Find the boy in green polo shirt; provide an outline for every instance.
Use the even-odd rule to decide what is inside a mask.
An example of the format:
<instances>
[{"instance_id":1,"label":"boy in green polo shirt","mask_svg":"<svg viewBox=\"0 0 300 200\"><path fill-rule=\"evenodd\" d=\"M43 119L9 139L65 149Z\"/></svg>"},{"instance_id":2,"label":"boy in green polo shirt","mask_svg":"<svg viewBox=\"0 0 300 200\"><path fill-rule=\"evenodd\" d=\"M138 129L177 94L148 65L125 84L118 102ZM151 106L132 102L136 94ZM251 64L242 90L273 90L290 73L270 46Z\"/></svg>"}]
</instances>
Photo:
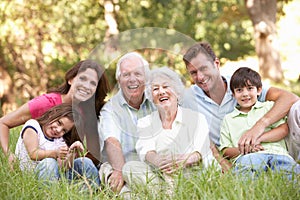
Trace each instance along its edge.
<instances>
[{"instance_id":1,"label":"boy in green polo shirt","mask_svg":"<svg viewBox=\"0 0 300 200\"><path fill-rule=\"evenodd\" d=\"M256 144L247 144L246 148L250 149L251 153L242 155L239 150L238 146L238 142L241 136L248 130L266 113L271 109L274 103L269 101L265 102L260 102L256 100L262 90L262 84L260 75L255 71L246 67L242 67L235 71L235 72L231 78L230 85L231 90L238 103L233 112L226 115L223 120L220 133L220 145L219 149L223 152L224 156L230 159L234 165L233 171L238 174L245 174L249 173L250 176L254 175L259 172L266 171L271 169L275 171L283 171L287 174L289 179L291 179L293 172L300 173L300 167L288 153L284 139L284 137L288 135L288 127L285 118L280 120L266 128L264 133L259 136Z\"/></svg>"}]
</instances>

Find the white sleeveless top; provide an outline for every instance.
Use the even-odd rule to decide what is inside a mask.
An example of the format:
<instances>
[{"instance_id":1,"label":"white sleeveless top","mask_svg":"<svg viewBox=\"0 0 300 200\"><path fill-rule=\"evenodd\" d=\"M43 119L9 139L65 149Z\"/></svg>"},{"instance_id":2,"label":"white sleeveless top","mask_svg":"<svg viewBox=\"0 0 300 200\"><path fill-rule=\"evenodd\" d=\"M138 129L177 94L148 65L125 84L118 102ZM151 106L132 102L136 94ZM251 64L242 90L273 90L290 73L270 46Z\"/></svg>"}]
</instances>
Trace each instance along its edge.
<instances>
[{"instance_id":1,"label":"white sleeveless top","mask_svg":"<svg viewBox=\"0 0 300 200\"><path fill-rule=\"evenodd\" d=\"M23 170L29 170L34 169L39 162L40 161L37 161L31 160L24 144L23 137L24 132L27 128L31 128L32 129L37 133L38 137L39 144L39 148L45 150L52 150L57 149L62 146L66 145L63 138L58 138L52 139L46 138L42 130L42 129L37 120L33 119L29 119L24 125L20 133L20 135L17 142L15 153L20 162L20 169Z\"/></svg>"}]
</instances>

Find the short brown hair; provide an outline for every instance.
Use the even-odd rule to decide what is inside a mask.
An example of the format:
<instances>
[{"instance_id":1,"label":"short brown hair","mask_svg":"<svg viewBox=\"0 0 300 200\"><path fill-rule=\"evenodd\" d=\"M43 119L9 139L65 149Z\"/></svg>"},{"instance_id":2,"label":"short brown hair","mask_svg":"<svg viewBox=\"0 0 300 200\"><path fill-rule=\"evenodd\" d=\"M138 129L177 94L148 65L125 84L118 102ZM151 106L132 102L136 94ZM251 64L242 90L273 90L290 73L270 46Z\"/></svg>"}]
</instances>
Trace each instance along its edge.
<instances>
[{"instance_id":1,"label":"short brown hair","mask_svg":"<svg viewBox=\"0 0 300 200\"><path fill-rule=\"evenodd\" d=\"M183 57L183 61L184 61L186 66L190 64L190 61L194 58L200 53L204 54L211 62L214 62L217 57L216 56L214 52L211 47L211 45L207 42L200 42L190 47L187 51Z\"/></svg>"}]
</instances>

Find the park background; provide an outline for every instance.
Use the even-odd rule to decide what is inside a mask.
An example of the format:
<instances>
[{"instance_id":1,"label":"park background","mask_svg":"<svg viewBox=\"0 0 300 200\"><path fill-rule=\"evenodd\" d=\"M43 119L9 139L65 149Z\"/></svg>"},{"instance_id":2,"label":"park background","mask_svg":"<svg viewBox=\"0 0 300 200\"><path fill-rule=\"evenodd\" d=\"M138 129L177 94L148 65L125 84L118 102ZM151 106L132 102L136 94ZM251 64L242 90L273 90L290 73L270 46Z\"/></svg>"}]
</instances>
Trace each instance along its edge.
<instances>
[{"instance_id":1,"label":"park background","mask_svg":"<svg viewBox=\"0 0 300 200\"><path fill-rule=\"evenodd\" d=\"M2 108L0 116L16 108L28 100L46 92L49 88L57 86L63 82L64 74L69 68L80 60L89 58L94 49L98 48L98 57L101 57L101 63L106 69L111 85L115 86L114 76L116 55L120 55L126 51L126 44L121 52L118 45L119 36L129 31L134 32L142 28L154 27L168 31L173 30L196 41L209 41L221 61L221 71L225 74L231 74L238 66L249 66L260 72L264 81L276 86L287 89L300 95L299 82L300 67L298 65L298 57L300 53L300 12L300 0L193 0L100 0L96 1L80 0L1 0L0 5L0 102ZM173 68L185 78L187 86L192 82L187 74L182 59L183 51L175 56L154 46L153 48L137 49L127 49L140 51L153 66L167 65ZM143 38L137 40L129 38L128 43L142 42ZM151 32L145 32L143 36L145 41L151 36ZM169 45L176 48L176 41L173 45L169 40ZM163 42L168 42L167 38L163 38Z\"/></svg>"},{"instance_id":2,"label":"park background","mask_svg":"<svg viewBox=\"0 0 300 200\"><path fill-rule=\"evenodd\" d=\"M63 82L65 72L78 61L90 58L100 59L107 72L112 86L116 84L114 76L116 58L136 46L143 46L143 42L168 43L168 48L137 48L136 50L143 54L153 67L167 65L173 68L184 77L187 87L191 82L182 61L182 54L189 41L209 41L222 63L221 70L223 74L231 74L238 66L249 66L260 72L265 82L287 89L300 95L299 73L300 35L300 0L154 0L12 0L0 0L0 101L2 110L0 116L13 109L32 98ZM280 174L270 172L263 174L254 181L244 181L236 176L218 171L211 170L200 176L177 180L178 186L173 196L169 197L164 191L152 191L151 188L139 187L133 190L133 199L228 199L233 200L256 199L300 199L300 176L293 182L289 182ZM15 171L11 169L4 154L0 151L0 199L121 199L107 188L97 193L81 191L77 184L70 184L63 179L58 183L45 188L34 177L34 173L22 173L16 165ZM14 149L21 127L11 130L10 139L11 149ZM173 42L179 36L181 40L188 39L186 44ZM173 37L155 37L174 34ZM174 48L183 50L174 54ZM119 46L123 41L125 46Z\"/></svg>"}]
</instances>

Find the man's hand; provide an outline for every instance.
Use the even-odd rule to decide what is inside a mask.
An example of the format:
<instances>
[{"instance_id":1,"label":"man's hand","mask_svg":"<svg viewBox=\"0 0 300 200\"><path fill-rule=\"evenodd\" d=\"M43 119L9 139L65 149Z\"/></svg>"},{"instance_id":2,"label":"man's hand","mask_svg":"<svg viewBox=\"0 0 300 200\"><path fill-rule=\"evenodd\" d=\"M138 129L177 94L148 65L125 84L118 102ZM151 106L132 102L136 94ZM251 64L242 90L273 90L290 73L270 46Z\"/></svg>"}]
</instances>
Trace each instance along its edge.
<instances>
[{"instance_id":1,"label":"man's hand","mask_svg":"<svg viewBox=\"0 0 300 200\"><path fill-rule=\"evenodd\" d=\"M241 154L244 155L252 152L252 149L254 149L261 143L257 140L264 131L266 129L262 126L258 124L257 124L254 126L249 130L242 135L238 143L238 147Z\"/></svg>"},{"instance_id":2,"label":"man's hand","mask_svg":"<svg viewBox=\"0 0 300 200\"><path fill-rule=\"evenodd\" d=\"M124 184L124 181L122 175L122 171L116 170L114 170L108 180L108 182L111 188L114 192L119 193L121 190Z\"/></svg>"}]
</instances>

